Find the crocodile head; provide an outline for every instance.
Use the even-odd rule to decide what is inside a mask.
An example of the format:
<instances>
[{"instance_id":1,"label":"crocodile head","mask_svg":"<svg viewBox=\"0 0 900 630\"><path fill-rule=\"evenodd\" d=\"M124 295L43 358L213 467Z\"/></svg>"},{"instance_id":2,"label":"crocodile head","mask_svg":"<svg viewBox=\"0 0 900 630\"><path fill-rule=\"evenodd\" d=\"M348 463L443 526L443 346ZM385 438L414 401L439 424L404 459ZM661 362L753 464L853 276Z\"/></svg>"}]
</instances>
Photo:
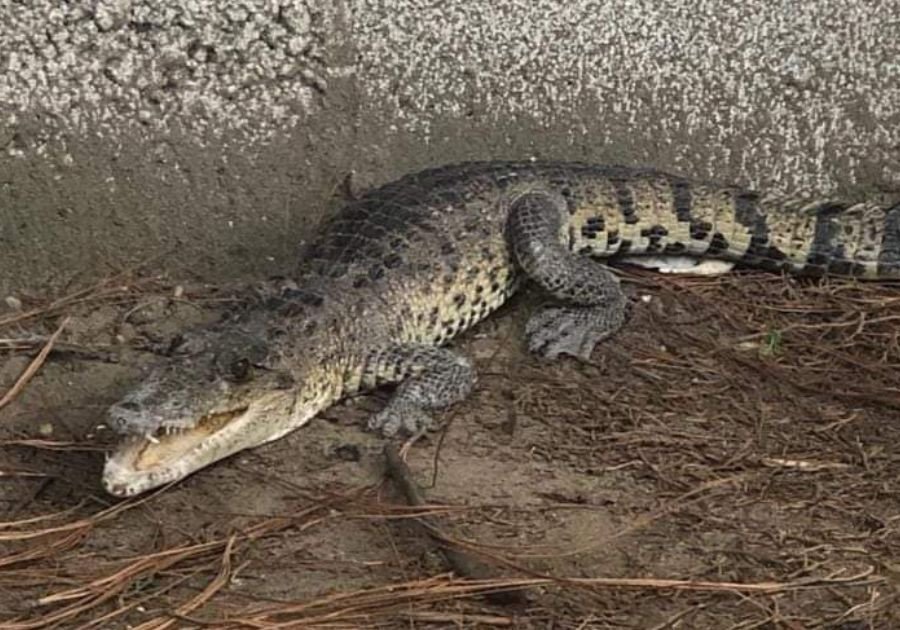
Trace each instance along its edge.
<instances>
[{"instance_id":1,"label":"crocodile head","mask_svg":"<svg viewBox=\"0 0 900 630\"><path fill-rule=\"evenodd\" d=\"M107 425L125 436L106 461L102 483L109 493L122 497L131 496L182 478L216 461L240 451L274 440L303 425L335 399L337 387L329 383L328 374L316 352L290 352L291 360L286 362L284 348L263 325L249 328L206 329L180 336L173 342L168 362L152 371L147 379L109 409Z\"/></svg>"}]
</instances>

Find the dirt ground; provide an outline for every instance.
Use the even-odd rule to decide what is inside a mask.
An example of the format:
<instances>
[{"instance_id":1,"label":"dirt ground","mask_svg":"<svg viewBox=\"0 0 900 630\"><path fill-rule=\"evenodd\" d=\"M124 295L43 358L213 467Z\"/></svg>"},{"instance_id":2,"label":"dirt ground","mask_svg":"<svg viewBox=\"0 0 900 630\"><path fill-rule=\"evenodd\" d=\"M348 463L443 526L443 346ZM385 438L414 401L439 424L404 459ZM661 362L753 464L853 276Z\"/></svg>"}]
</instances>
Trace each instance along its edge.
<instances>
[{"instance_id":1,"label":"dirt ground","mask_svg":"<svg viewBox=\"0 0 900 630\"><path fill-rule=\"evenodd\" d=\"M104 494L99 484L104 448L113 437L99 426L105 409L158 357L144 349L228 306L229 289L176 283L146 275L126 275L55 300L26 295L20 308L0 313L0 396L9 391L65 316L70 316L45 364L0 413L0 628L381 627L455 627L851 630L900 627L900 286L805 280L744 272L715 279L672 278L629 270L626 275L637 299L627 329L594 353L595 363L543 362L524 353L520 332L536 296L523 295L456 343L475 360L481 377L474 397L444 414L445 429L414 445L407 460L428 504L412 508L385 475L382 441L363 430L364 418L384 402L387 392L350 400L275 444L237 455L160 492L122 503ZM455 575L420 516L477 564L470 576Z\"/></svg>"}]
</instances>

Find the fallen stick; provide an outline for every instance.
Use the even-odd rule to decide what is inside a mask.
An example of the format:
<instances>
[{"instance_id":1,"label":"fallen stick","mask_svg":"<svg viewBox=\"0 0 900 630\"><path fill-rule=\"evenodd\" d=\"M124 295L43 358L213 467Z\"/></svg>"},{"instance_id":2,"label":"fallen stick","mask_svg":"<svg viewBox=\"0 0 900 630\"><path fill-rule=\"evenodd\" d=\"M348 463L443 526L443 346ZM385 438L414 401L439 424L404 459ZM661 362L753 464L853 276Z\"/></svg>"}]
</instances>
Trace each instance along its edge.
<instances>
[{"instance_id":1,"label":"fallen stick","mask_svg":"<svg viewBox=\"0 0 900 630\"><path fill-rule=\"evenodd\" d=\"M56 331L52 334L38 354L29 364L6 394L0 400L0 410L7 405L20 394L30 380L37 372L46 360L55 343L70 319L67 316L60 324Z\"/></svg>"},{"instance_id":2,"label":"fallen stick","mask_svg":"<svg viewBox=\"0 0 900 630\"><path fill-rule=\"evenodd\" d=\"M102 350L80 345L56 342L52 349L50 358L56 355L68 355L87 360L94 360L111 363L118 362L118 355L112 351ZM40 336L22 338L6 338L0 339L0 350L19 351L25 351L30 354L36 354L48 341L50 337Z\"/></svg>"},{"instance_id":3,"label":"fallen stick","mask_svg":"<svg viewBox=\"0 0 900 630\"><path fill-rule=\"evenodd\" d=\"M443 535L430 518L426 516L414 517L423 527L428 535L438 546L447 564L457 576L475 580L491 579L484 566L477 563L468 555L458 549ZM410 470L393 443L388 442L383 448L388 474L411 506L418 507L427 505L422 492L412 478ZM520 590L489 593L485 597L497 604L525 603L525 597Z\"/></svg>"}]
</instances>

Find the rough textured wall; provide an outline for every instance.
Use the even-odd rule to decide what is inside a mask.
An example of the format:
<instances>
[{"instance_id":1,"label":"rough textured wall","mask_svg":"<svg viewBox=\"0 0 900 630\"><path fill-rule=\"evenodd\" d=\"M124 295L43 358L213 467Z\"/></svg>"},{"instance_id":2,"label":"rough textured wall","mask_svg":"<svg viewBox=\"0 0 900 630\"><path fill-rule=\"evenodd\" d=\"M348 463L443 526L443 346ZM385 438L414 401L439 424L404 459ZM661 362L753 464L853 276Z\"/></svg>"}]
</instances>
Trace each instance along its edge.
<instances>
[{"instance_id":1,"label":"rough textured wall","mask_svg":"<svg viewBox=\"0 0 900 630\"><path fill-rule=\"evenodd\" d=\"M72 0L0 1L0 294L67 282L78 274L103 274L154 255L157 267L214 277L288 269L298 241L333 202L333 191L351 170L362 184L376 183L410 169L453 159L535 156L651 164L696 176L732 180L756 186L877 192L900 191L900 11L893 0L848 4L840 1L632 0L337 0Z\"/></svg>"}]
</instances>

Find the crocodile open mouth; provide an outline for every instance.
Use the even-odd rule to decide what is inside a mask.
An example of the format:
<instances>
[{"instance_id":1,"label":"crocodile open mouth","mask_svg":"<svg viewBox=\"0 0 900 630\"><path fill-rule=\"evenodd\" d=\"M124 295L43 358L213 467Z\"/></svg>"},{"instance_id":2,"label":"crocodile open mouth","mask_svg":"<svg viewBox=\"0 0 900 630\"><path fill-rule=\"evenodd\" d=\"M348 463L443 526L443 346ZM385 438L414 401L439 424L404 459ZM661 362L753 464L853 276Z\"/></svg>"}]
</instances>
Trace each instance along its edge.
<instances>
[{"instance_id":1,"label":"crocodile open mouth","mask_svg":"<svg viewBox=\"0 0 900 630\"><path fill-rule=\"evenodd\" d=\"M189 428L164 426L152 434L130 435L121 441L107 460L104 468L103 483L108 492L116 496L127 497L181 478L213 459L218 459L236 450L228 447L234 442L234 434L240 434L242 427L256 415L249 405L228 410L207 413Z\"/></svg>"},{"instance_id":2,"label":"crocodile open mouth","mask_svg":"<svg viewBox=\"0 0 900 630\"><path fill-rule=\"evenodd\" d=\"M118 497L129 497L183 478L208 465L248 448L256 447L280 437L304 424L323 408L327 401L309 400L301 403L295 392L288 390L275 390L253 397L248 396L231 408L219 408L205 413L195 422L176 417L151 435L132 435L126 438L115 448L106 461L103 474L103 485L108 492Z\"/></svg>"},{"instance_id":3,"label":"crocodile open mouth","mask_svg":"<svg viewBox=\"0 0 900 630\"><path fill-rule=\"evenodd\" d=\"M186 455L203 442L246 413L248 408L246 406L231 410L212 413L203 416L194 426L187 428L168 426L162 427L152 434L128 436L116 453L124 462L130 459L130 468L135 471L143 471L152 470L173 462Z\"/></svg>"}]
</instances>

